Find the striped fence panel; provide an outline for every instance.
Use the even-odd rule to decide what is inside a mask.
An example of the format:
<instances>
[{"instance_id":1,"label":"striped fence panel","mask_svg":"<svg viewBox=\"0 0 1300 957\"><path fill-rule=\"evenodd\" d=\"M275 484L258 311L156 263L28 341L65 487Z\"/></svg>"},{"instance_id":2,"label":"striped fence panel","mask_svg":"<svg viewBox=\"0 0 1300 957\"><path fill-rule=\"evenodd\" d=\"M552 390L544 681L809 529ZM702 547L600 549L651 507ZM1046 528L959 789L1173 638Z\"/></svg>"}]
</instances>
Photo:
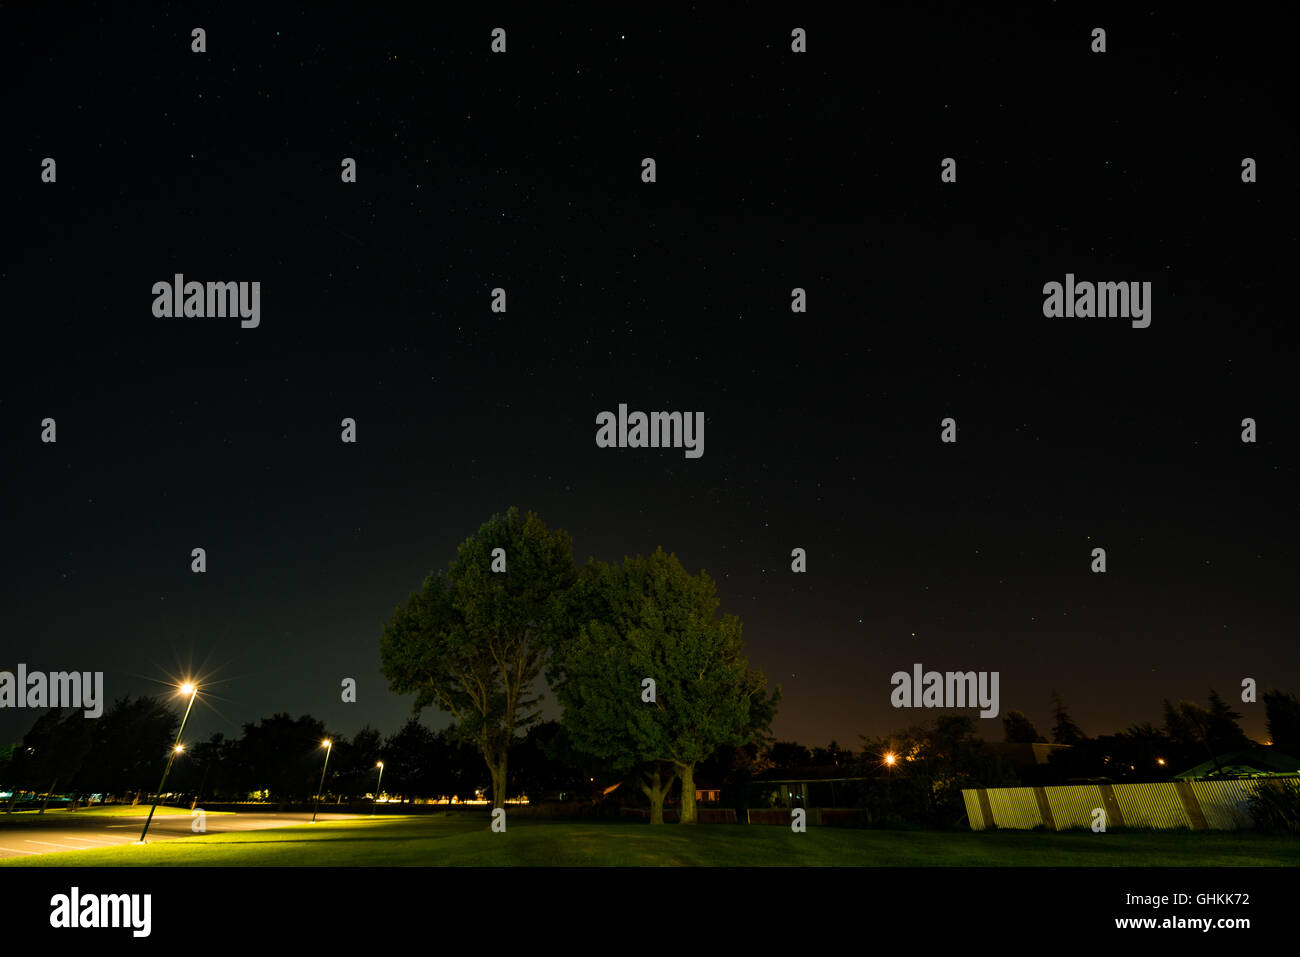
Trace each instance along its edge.
<instances>
[{"instance_id":1,"label":"striped fence panel","mask_svg":"<svg viewBox=\"0 0 1300 957\"><path fill-rule=\"evenodd\" d=\"M963 794L968 820L973 831L993 828L1031 829L1041 825L1053 830L1092 826L1097 808L1104 808L1107 827L1231 830L1253 827L1246 802L1257 784L1265 780L1280 780L1300 788L1300 778L1209 781L1178 781L1144 784L1098 784L1038 787L964 789Z\"/></svg>"}]
</instances>

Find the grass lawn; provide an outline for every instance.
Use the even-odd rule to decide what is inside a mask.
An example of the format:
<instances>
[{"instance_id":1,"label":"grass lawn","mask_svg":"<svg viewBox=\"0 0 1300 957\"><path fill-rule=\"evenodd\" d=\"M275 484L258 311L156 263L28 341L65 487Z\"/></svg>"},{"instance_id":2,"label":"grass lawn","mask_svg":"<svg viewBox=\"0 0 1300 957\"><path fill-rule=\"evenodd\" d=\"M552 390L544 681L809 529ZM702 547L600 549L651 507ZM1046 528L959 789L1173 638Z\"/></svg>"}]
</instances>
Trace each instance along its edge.
<instances>
[{"instance_id":1,"label":"grass lawn","mask_svg":"<svg viewBox=\"0 0 1300 957\"><path fill-rule=\"evenodd\" d=\"M1289 866L1300 866L1300 840L1259 835L1251 831L1213 832L962 832L885 831L814 827L799 835L785 827L748 825L652 826L631 822L582 822L524 819L509 823L506 833L490 833L486 814L452 814L366 818L224 834L211 834L153 843L1 860L0 867L59 866L708 866Z\"/></svg>"}]
</instances>

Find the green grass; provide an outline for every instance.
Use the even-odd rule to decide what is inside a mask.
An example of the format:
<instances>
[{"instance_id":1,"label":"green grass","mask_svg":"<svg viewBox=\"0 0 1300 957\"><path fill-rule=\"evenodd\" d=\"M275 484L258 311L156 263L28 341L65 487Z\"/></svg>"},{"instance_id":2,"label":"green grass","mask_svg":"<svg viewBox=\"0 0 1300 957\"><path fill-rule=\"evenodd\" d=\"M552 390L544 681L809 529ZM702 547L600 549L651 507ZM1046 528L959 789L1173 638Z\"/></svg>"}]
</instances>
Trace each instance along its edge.
<instances>
[{"instance_id":1,"label":"green grass","mask_svg":"<svg viewBox=\"0 0 1300 957\"><path fill-rule=\"evenodd\" d=\"M490 833L486 814L454 814L366 818L224 834L212 834L135 846L58 853L0 861L0 867L49 866L665 866L690 865L743 866L1300 866L1300 841L1244 832L1109 832L1105 833L881 831L815 827L800 835L780 826L703 825L691 828L623 822L583 822L522 819L509 823L506 833Z\"/></svg>"}]
</instances>

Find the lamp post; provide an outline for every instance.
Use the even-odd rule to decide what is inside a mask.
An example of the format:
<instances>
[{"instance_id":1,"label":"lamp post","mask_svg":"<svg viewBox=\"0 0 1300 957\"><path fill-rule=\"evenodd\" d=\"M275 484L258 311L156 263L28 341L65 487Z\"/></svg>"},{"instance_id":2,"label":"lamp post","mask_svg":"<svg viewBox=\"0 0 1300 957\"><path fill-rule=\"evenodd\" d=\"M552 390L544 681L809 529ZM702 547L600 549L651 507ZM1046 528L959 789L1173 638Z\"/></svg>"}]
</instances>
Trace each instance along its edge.
<instances>
[{"instance_id":1,"label":"lamp post","mask_svg":"<svg viewBox=\"0 0 1300 957\"><path fill-rule=\"evenodd\" d=\"M322 741L322 746L326 748L326 754L324 764L322 771L321 782L316 799L312 822L315 823L320 801L320 792L323 788L329 758L332 748L332 742L329 738Z\"/></svg>"},{"instance_id":2,"label":"lamp post","mask_svg":"<svg viewBox=\"0 0 1300 957\"><path fill-rule=\"evenodd\" d=\"M374 816L381 785L384 766L384 762L380 761L377 764L379 772L374 800L372 803L372 816Z\"/></svg>"},{"instance_id":3,"label":"lamp post","mask_svg":"<svg viewBox=\"0 0 1300 957\"><path fill-rule=\"evenodd\" d=\"M897 760L897 756L891 751L884 754L884 763L887 769L887 802L888 814L892 816L894 811L892 796L892 772Z\"/></svg>"},{"instance_id":4,"label":"lamp post","mask_svg":"<svg viewBox=\"0 0 1300 957\"><path fill-rule=\"evenodd\" d=\"M149 828L155 811L176 754L184 750L180 742L187 719L197 694L197 686L187 681L180 689L180 693L189 695L189 701L178 732L177 737L161 779L160 784L148 817L144 826L139 843L144 843Z\"/></svg>"}]
</instances>

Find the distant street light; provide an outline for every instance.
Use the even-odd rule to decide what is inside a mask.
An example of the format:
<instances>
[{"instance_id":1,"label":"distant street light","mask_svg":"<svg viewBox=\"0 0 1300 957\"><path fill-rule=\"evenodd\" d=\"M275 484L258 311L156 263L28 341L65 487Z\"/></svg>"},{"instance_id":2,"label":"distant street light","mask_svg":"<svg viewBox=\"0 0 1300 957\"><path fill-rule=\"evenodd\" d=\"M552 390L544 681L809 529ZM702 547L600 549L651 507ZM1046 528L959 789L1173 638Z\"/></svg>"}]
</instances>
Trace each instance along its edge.
<instances>
[{"instance_id":1,"label":"distant street light","mask_svg":"<svg viewBox=\"0 0 1300 957\"><path fill-rule=\"evenodd\" d=\"M374 816L381 785L384 766L384 762L380 761L377 764L379 772L374 801L372 804L372 816Z\"/></svg>"},{"instance_id":2,"label":"distant street light","mask_svg":"<svg viewBox=\"0 0 1300 957\"><path fill-rule=\"evenodd\" d=\"M144 843L152 819L169 773L176 755L182 751L181 738L189 714L197 694L197 686L187 681L179 688L179 693L189 695L189 701L184 715L170 756L165 769L149 815L144 826L139 843Z\"/></svg>"},{"instance_id":3,"label":"distant street light","mask_svg":"<svg viewBox=\"0 0 1300 957\"><path fill-rule=\"evenodd\" d=\"M326 755L321 778L321 782L316 799L315 808L313 814L312 823L315 823L319 806L321 796L319 792L323 787L329 758L332 748L332 742L329 738L322 741L322 746L326 748Z\"/></svg>"}]
</instances>

